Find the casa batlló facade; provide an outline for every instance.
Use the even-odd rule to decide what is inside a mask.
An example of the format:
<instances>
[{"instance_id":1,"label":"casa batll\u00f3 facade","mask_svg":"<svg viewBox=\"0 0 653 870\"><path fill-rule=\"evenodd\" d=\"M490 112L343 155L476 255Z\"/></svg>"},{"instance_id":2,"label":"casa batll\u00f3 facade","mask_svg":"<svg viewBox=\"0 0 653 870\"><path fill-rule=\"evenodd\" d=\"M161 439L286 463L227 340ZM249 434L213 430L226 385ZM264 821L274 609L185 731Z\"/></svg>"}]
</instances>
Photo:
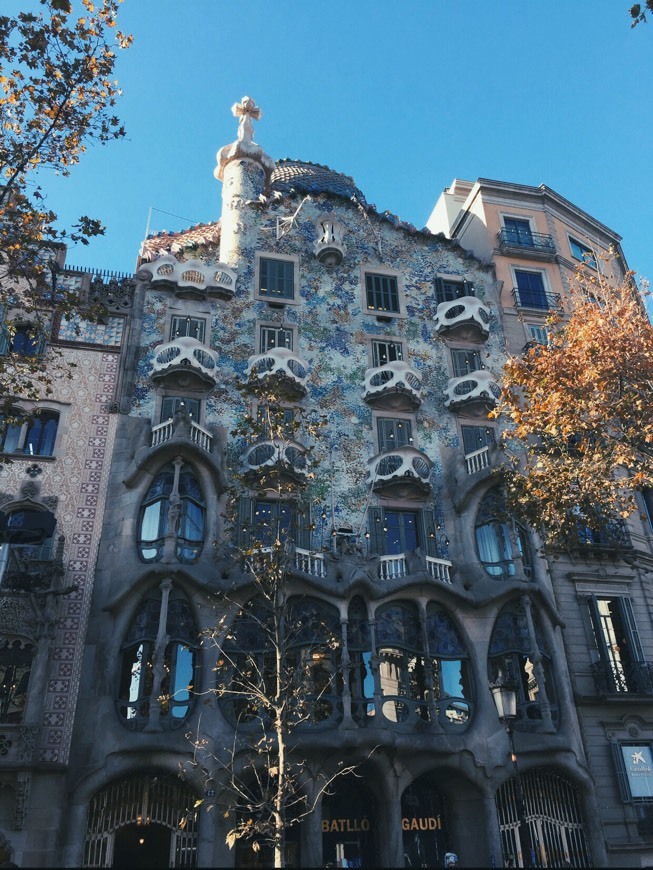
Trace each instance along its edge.
<instances>
[{"instance_id":1,"label":"casa batll\u00f3 facade","mask_svg":"<svg viewBox=\"0 0 653 870\"><path fill-rule=\"evenodd\" d=\"M80 635L69 633L72 717L62 720L62 755L0 762L6 794L17 794L20 777L32 778L21 829L15 826L15 796L0 805L0 824L10 859L39 866L266 866L270 855L243 842L225 846L230 823L219 810L233 803L220 772L209 778L192 764L194 739L218 757L248 725L240 707L215 695L217 650L201 638L223 616L234 593L245 601L252 582L242 551L280 526L288 537L287 610L294 619L309 609L338 630L339 643L319 650L308 691L309 715L294 736L292 751L304 764L303 788L314 811L286 834L288 866L440 867L451 850L468 866L639 866L648 856L652 725L647 659L652 640L646 582L652 539L647 518L631 518L629 560L598 542L549 565L537 555L539 542L530 530L500 513L501 429L486 416L496 403L505 355L542 336L550 297L563 298L574 259L563 226L581 249L619 242L612 232L551 191L492 182L455 182L440 200L427 229L421 231L370 205L351 178L310 162L271 159L253 139L259 108L247 97L233 108L239 120L238 139L218 152L216 175L223 185L220 221L148 239L143 246L120 341L112 350L87 348L83 378L101 384L111 357L111 395L97 415L79 391L78 426L101 425L104 455L98 509L87 559L97 567L85 585L77 581L77 528L67 526L63 564L75 590L55 597L60 628L81 599ZM242 419L258 419L266 385L282 390L288 423L306 418L323 422L318 435L299 426L288 439L243 436ZM489 686L506 672L517 680L516 767ZM45 717L55 710L32 673L21 727L33 726L46 752ZM36 645L51 671L62 656L56 634L46 647L16 627L6 633ZM260 476L275 465L285 469L284 496L258 486ZM58 523L74 522L83 502L72 492L64 515L53 502ZM317 784L343 764L355 768L322 795ZM12 491L20 494L24 460L11 465ZM240 387L256 377L260 398L251 400ZM615 633L637 639L638 648L617 646ZM231 760L244 768L244 750ZM473 241L460 230L473 224Z\"/></svg>"}]
</instances>

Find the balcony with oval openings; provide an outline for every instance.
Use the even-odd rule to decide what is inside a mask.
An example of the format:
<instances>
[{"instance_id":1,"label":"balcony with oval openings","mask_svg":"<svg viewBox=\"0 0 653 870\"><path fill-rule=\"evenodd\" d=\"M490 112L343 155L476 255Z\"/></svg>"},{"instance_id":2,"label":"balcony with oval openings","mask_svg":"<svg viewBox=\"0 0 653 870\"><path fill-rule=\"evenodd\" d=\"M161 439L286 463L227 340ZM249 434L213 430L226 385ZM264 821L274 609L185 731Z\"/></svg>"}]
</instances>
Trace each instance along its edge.
<instances>
[{"instance_id":1,"label":"balcony with oval openings","mask_svg":"<svg viewBox=\"0 0 653 870\"><path fill-rule=\"evenodd\" d=\"M364 391L364 398L368 405L380 409L405 412L413 412L420 406L422 401L421 394L422 384L420 375L405 362L398 360L394 360L373 368L367 369L365 374Z\"/></svg>"},{"instance_id":2,"label":"balcony with oval openings","mask_svg":"<svg viewBox=\"0 0 653 870\"><path fill-rule=\"evenodd\" d=\"M477 298L473 296L466 296L443 302L439 304L434 318L436 331L440 334L467 340L485 340L489 334L489 328L490 314L488 308Z\"/></svg>"},{"instance_id":3,"label":"balcony with oval openings","mask_svg":"<svg viewBox=\"0 0 653 870\"><path fill-rule=\"evenodd\" d=\"M217 381L217 371L218 353L191 336L182 336L157 346L154 352L154 360L150 377L156 384L163 383L170 388L181 389L214 387Z\"/></svg>"},{"instance_id":4,"label":"balcony with oval openings","mask_svg":"<svg viewBox=\"0 0 653 870\"><path fill-rule=\"evenodd\" d=\"M401 446L376 455L368 461L369 472L368 483L372 485L373 491L378 494L387 497L403 499L417 499L426 497L431 493L430 474L433 463L424 453L412 446Z\"/></svg>"},{"instance_id":5,"label":"balcony with oval openings","mask_svg":"<svg viewBox=\"0 0 653 870\"><path fill-rule=\"evenodd\" d=\"M308 464L305 447L296 441L279 438L271 438L258 441L248 447L241 457L246 477L261 482L262 478L269 477L274 477L274 481L286 485L303 482L306 478L308 471Z\"/></svg>"},{"instance_id":6,"label":"balcony with oval openings","mask_svg":"<svg viewBox=\"0 0 653 870\"><path fill-rule=\"evenodd\" d=\"M257 381L267 391L280 393L279 397L291 401L299 399L306 395L306 382L308 374L308 364L300 357L287 348L274 347L262 353L250 356L245 374L251 380Z\"/></svg>"},{"instance_id":7,"label":"balcony with oval openings","mask_svg":"<svg viewBox=\"0 0 653 870\"><path fill-rule=\"evenodd\" d=\"M224 298L232 298L235 292L236 272L224 263L207 264L198 260L179 261L172 255L165 255L150 263L143 264L138 272L140 278L149 278L151 284L172 289L178 297L203 299L209 296L218 296Z\"/></svg>"},{"instance_id":8,"label":"balcony with oval openings","mask_svg":"<svg viewBox=\"0 0 653 870\"><path fill-rule=\"evenodd\" d=\"M445 393L445 405L450 411L457 412L463 411L471 416L484 417L496 404L501 393L501 389L492 373L486 370L479 370L457 377L450 378Z\"/></svg>"}]
</instances>

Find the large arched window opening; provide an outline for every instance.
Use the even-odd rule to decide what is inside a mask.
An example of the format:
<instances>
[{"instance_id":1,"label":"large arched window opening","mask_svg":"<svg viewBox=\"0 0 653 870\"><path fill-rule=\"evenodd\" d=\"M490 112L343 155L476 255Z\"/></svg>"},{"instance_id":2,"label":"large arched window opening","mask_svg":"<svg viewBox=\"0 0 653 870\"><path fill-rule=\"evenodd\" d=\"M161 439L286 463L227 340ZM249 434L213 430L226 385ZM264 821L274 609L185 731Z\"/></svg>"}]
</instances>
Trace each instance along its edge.
<instances>
[{"instance_id":1,"label":"large arched window opening","mask_svg":"<svg viewBox=\"0 0 653 870\"><path fill-rule=\"evenodd\" d=\"M555 688L550 654L544 641L537 616L532 611L530 599L523 597L520 601L511 602L502 609L495 623L490 642L488 672L491 683L501 675L511 678L517 686L517 720L515 728L532 729L557 723L558 710L555 700Z\"/></svg>"},{"instance_id":2,"label":"large arched window opening","mask_svg":"<svg viewBox=\"0 0 653 870\"><path fill-rule=\"evenodd\" d=\"M427 701L429 688L426 677L425 658L417 609L411 603L393 603L383 607L376 613L376 634L381 696L383 696L382 713L387 720L394 723L410 723L416 719L428 720L429 714Z\"/></svg>"},{"instance_id":3,"label":"large arched window opening","mask_svg":"<svg viewBox=\"0 0 653 870\"><path fill-rule=\"evenodd\" d=\"M494 491L487 494L482 500L478 508L475 525L475 540L479 559L488 574L492 577L502 580L515 576L515 560L518 556L521 560L525 575L530 576L532 569L532 558L528 534L524 526L508 517L503 499Z\"/></svg>"},{"instance_id":4,"label":"large arched window opening","mask_svg":"<svg viewBox=\"0 0 653 870\"><path fill-rule=\"evenodd\" d=\"M163 728L174 728L182 726L190 711L196 677L196 665L198 637L189 602L180 592L172 589L169 581L164 581L160 590L154 590L140 602L121 647L121 664L117 708L121 718L131 729L140 730L157 720Z\"/></svg>"},{"instance_id":5,"label":"large arched window opening","mask_svg":"<svg viewBox=\"0 0 653 870\"><path fill-rule=\"evenodd\" d=\"M173 773L145 773L112 782L94 796L89 807L83 864L85 868L169 867L176 868L191 868L197 865L198 812L193 810L197 797L189 786Z\"/></svg>"},{"instance_id":6,"label":"large arched window opening","mask_svg":"<svg viewBox=\"0 0 653 870\"><path fill-rule=\"evenodd\" d=\"M342 720L342 681L340 663L341 632L338 611L333 607L313 598L296 597L290 600L285 607L279 608L262 598L253 599L243 607L222 647L219 663L219 695L225 715L235 725L257 725L265 730L270 725L275 709L282 710L284 728L291 729L309 726L330 726Z\"/></svg>"},{"instance_id":7,"label":"large arched window opening","mask_svg":"<svg viewBox=\"0 0 653 870\"><path fill-rule=\"evenodd\" d=\"M205 502L200 485L191 468L179 459L163 468L155 478L147 492L141 506L139 528L139 555L144 562L155 562L164 559L167 540L172 540L171 554L178 562L191 563L198 559L202 549L205 531Z\"/></svg>"},{"instance_id":8,"label":"large arched window opening","mask_svg":"<svg viewBox=\"0 0 653 870\"><path fill-rule=\"evenodd\" d=\"M35 650L32 644L23 639L2 637L0 641L0 723L18 723L22 721L27 698L31 668Z\"/></svg>"},{"instance_id":9,"label":"large arched window opening","mask_svg":"<svg viewBox=\"0 0 653 870\"><path fill-rule=\"evenodd\" d=\"M439 722L445 727L459 729L467 725L472 713L471 699L472 693L469 661L464 646L452 621L446 612L431 601L427 606L426 623L426 630L430 667L432 675L434 697L437 704L436 708Z\"/></svg>"},{"instance_id":10,"label":"large arched window opening","mask_svg":"<svg viewBox=\"0 0 653 870\"><path fill-rule=\"evenodd\" d=\"M430 775L426 774L405 789L401 798L401 820L405 867L440 868L444 867L444 857L450 846L450 836L445 799L432 781Z\"/></svg>"},{"instance_id":11,"label":"large arched window opening","mask_svg":"<svg viewBox=\"0 0 653 870\"><path fill-rule=\"evenodd\" d=\"M502 844L504 866L523 867L573 867L582 868L594 866L585 833L586 829L579 792L568 780L553 770L541 768L520 774L520 789L514 777L503 784L496 793L496 806ZM528 853L529 849L534 853L534 863Z\"/></svg>"}]
</instances>

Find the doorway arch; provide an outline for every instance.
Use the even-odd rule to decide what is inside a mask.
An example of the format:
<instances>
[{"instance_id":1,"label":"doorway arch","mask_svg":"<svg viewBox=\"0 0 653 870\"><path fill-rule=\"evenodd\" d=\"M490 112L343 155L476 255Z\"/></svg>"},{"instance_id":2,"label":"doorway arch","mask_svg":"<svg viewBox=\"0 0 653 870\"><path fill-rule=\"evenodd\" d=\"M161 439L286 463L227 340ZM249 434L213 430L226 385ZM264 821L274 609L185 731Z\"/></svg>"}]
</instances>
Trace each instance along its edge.
<instances>
[{"instance_id":1,"label":"doorway arch","mask_svg":"<svg viewBox=\"0 0 653 870\"><path fill-rule=\"evenodd\" d=\"M193 809L196 797L191 788L174 774L149 772L113 781L94 795L89 807L83 864L85 868L135 867L152 866L179 868L192 868L196 866L197 850L197 814Z\"/></svg>"}]
</instances>

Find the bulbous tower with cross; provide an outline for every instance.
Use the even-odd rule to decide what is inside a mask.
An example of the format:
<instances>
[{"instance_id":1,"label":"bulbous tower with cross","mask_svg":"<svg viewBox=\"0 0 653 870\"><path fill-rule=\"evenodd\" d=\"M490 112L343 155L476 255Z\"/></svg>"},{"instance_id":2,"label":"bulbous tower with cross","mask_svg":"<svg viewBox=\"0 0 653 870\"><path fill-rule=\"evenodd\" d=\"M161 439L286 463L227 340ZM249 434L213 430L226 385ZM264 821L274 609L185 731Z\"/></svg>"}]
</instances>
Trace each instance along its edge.
<instances>
[{"instance_id":1,"label":"bulbous tower with cross","mask_svg":"<svg viewBox=\"0 0 653 870\"><path fill-rule=\"evenodd\" d=\"M217 153L217 166L214 172L215 177L223 183L222 200L220 260L233 266L237 264L242 253L242 246L247 237L248 223L247 209L242 208L249 201L257 201L267 188L276 164L254 140L253 122L261 118L262 112L253 99L246 96L232 106L232 112L239 120L238 132L236 141L221 148Z\"/></svg>"}]
</instances>

